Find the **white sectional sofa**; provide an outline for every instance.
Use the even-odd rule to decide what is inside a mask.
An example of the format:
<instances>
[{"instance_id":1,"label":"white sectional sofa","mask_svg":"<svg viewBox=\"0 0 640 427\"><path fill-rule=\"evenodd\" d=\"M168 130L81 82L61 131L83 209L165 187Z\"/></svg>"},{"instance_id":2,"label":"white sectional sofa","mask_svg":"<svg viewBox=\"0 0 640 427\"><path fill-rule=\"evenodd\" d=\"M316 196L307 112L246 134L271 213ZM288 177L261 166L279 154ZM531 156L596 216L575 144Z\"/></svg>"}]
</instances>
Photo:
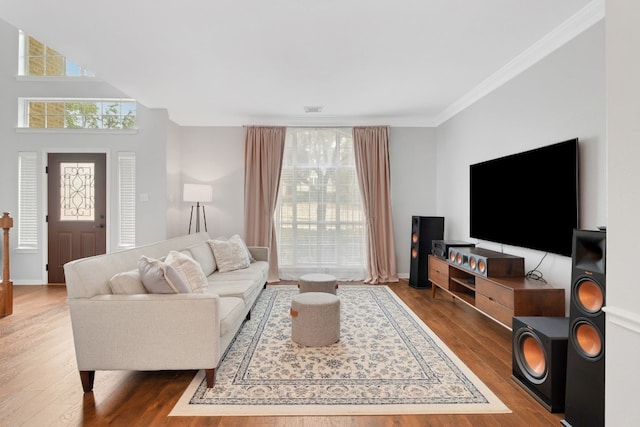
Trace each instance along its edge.
<instances>
[{"instance_id":1,"label":"white sectional sofa","mask_svg":"<svg viewBox=\"0 0 640 427\"><path fill-rule=\"evenodd\" d=\"M84 392L92 391L96 370L168 370L205 369L208 388L215 384L215 371L223 354L244 322L267 280L269 251L264 247L248 247L253 260L248 267L232 271L220 272L216 267L215 257L207 233L197 233L123 251L76 260L65 264L64 268L77 362ZM129 274L135 275L141 257L160 259L173 250L188 255L198 262L206 276L206 289L201 293L147 293L139 279L134 278L114 286L114 278Z\"/></svg>"}]
</instances>

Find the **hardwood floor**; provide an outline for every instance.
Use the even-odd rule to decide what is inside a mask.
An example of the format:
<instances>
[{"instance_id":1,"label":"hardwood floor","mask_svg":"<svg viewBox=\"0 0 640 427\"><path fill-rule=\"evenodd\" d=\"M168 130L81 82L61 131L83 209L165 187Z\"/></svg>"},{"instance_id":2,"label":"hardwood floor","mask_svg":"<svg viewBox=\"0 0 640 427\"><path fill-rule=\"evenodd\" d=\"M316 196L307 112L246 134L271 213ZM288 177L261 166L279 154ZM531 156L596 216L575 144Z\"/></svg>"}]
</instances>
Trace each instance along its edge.
<instances>
[{"instance_id":1,"label":"hardwood floor","mask_svg":"<svg viewBox=\"0 0 640 427\"><path fill-rule=\"evenodd\" d=\"M471 308L440 293L432 300L430 289L414 289L403 280L390 286L405 302L476 374L513 412L509 414L481 415L421 415L310 417L167 417L170 411L197 371L134 372L130 371L97 371L93 393L83 394L77 370L65 287L60 285L38 286L14 286L14 314L0 319L0 427L23 426L203 426L236 427L249 426L272 427L288 426L309 427L337 427L356 426L379 427L402 426L558 426L564 415L549 413L511 379L511 332Z\"/></svg>"}]
</instances>

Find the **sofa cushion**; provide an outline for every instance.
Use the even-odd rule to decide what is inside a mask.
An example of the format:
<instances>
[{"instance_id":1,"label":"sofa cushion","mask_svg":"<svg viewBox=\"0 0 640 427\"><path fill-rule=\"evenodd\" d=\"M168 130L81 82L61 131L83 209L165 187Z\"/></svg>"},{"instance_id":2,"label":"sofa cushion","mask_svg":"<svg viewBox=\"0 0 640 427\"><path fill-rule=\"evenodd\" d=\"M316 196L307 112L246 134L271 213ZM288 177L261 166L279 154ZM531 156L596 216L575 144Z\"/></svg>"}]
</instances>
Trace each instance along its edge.
<instances>
[{"instance_id":1,"label":"sofa cushion","mask_svg":"<svg viewBox=\"0 0 640 427\"><path fill-rule=\"evenodd\" d=\"M206 242L202 242L195 245L191 246L187 248L191 255L194 260L199 263L206 277L207 276L213 273L217 269L216 262L212 249L210 245Z\"/></svg>"},{"instance_id":2,"label":"sofa cushion","mask_svg":"<svg viewBox=\"0 0 640 427\"><path fill-rule=\"evenodd\" d=\"M166 278L176 286L178 282L188 287L192 293L204 293L207 285L207 279L199 263L186 254L171 250L165 259L166 271Z\"/></svg>"},{"instance_id":3,"label":"sofa cushion","mask_svg":"<svg viewBox=\"0 0 640 427\"><path fill-rule=\"evenodd\" d=\"M219 306L220 314L220 335L223 336L232 331L234 327L240 319L244 319L244 310L245 306L242 299L233 297L221 297Z\"/></svg>"},{"instance_id":4,"label":"sofa cushion","mask_svg":"<svg viewBox=\"0 0 640 427\"><path fill-rule=\"evenodd\" d=\"M109 281L109 285L113 294L144 294L148 293L141 280L140 274L138 269L132 270L115 274Z\"/></svg>"},{"instance_id":5,"label":"sofa cushion","mask_svg":"<svg viewBox=\"0 0 640 427\"><path fill-rule=\"evenodd\" d=\"M250 280L237 280L233 281L222 281L210 283L208 289L208 293L214 293L222 297L237 297L247 301L252 297L256 289L261 291L261 287L256 287L254 281Z\"/></svg>"},{"instance_id":6,"label":"sofa cushion","mask_svg":"<svg viewBox=\"0 0 640 427\"><path fill-rule=\"evenodd\" d=\"M262 285L267 281L268 269L268 263L264 261L256 261L246 268L222 273L218 271L207 277L209 284L220 282L228 282L232 283L239 280L249 280L260 283Z\"/></svg>"},{"instance_id":7,"label":"sofa cushion","mask_svg":"<svg viewBox=\"0 0 640 427\"><path fill-rule=\"evenodd\" d=\"M237 234L226 240L217 239L208 241L213 251L218 270L222 273L239 269L246 268L250 265L250 261L248 249L238 234Z\"/></svg>"},{"instance_id":8,"label":"sofa cushion","mask_svg":"<svg viewBox=\"0 0 640 427\"><path fill-rule=\"evenodd\" d=\"M190 293L191 289L188 284L179 280L173 281L168 276L176 277L180 277L173 267L166 265L163 261L147 257L143 255L139 258L138 265L141 280L146 290L150 293ZM167 275L167 269L172 270Z\"/></svg>"}]
</instances>

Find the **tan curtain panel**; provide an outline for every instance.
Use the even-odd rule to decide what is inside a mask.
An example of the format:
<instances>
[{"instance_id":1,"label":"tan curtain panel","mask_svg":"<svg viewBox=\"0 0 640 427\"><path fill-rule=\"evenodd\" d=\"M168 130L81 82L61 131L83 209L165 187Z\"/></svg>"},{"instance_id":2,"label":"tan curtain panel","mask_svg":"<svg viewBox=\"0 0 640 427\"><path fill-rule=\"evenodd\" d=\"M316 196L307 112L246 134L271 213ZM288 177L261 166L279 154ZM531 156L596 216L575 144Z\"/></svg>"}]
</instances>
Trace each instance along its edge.
<instances>
[{"instance_id":1,"label":"tan curtain panel","mask_svg":"<svg viewBox=\"0 0 640 427\"><path fill-rule=\"evenodd\" d=\"M358 180L363 202L363 207L367 222L367 278L364 283L373 283L398 282L392 217L391 210L390 185L390 168L388 152L388 139L389 129L386 125L379 127L353 127L353 136L356 168L358 176Z\"/></svg>"},{"instance_id":2,"label":"tan curtain panel","mask_svg":"<svg viewBox=\"0 0 640 427\"><path fill-rule=\"evenodd\" d=\"M270 264L268 282L278 281L278 261L275 234L274 214L277 200L286 132L286 127L263 127L251 126L246 128L245 147L245 225L246 241L248 245L265 246L270 249Z\"/></svg>"}]
</instances>

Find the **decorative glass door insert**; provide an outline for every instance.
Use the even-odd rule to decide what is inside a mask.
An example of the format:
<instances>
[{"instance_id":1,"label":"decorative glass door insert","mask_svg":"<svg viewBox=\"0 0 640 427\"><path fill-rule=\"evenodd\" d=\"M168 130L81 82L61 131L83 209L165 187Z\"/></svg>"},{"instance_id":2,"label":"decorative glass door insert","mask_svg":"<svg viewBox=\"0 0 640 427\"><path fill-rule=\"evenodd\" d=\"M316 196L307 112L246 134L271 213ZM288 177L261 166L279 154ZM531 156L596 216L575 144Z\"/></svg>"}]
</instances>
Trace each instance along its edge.
<instances>
[{"instance_id":1,"label":"decorative glass door insert","mask_svg":"<svg viewBox=\"0 0 640 427\"><path fill-rule=\"evenodd\" d=\"M60 162L60 221L95 221L95 163L65 162Z\"/></svg>"}]
</instances>

